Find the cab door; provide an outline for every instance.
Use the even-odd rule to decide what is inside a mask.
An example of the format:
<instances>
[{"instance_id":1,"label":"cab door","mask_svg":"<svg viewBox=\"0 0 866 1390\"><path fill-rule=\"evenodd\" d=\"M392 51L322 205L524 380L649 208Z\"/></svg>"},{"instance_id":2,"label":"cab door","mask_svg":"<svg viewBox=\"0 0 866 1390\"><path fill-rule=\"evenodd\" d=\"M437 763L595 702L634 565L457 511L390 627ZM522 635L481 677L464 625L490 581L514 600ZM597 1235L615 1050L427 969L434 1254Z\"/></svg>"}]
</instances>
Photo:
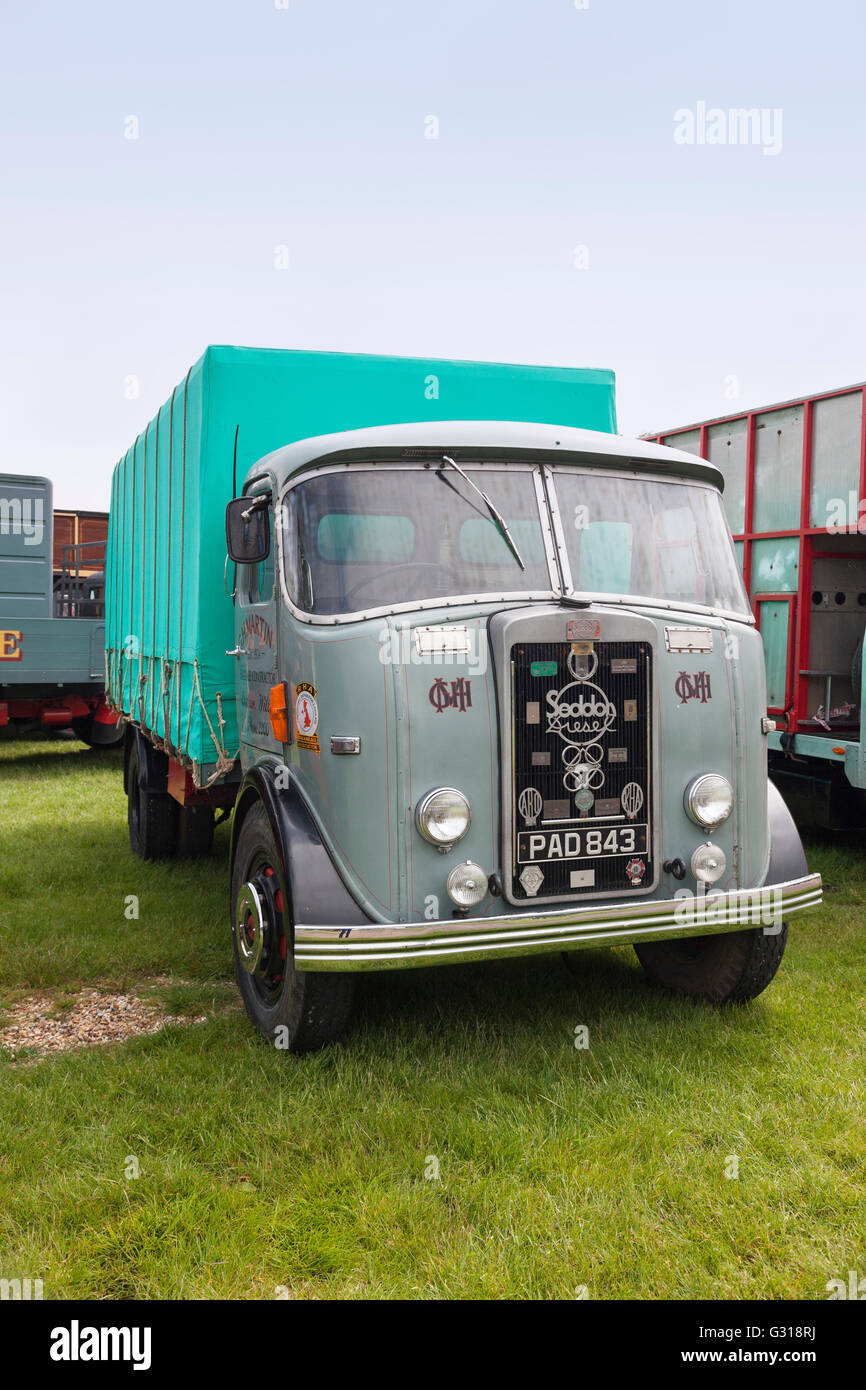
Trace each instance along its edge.
<instances>
[{"instance_id":1,"label":"cab door","mask_svg":"<svg viewBox=\"0 0 866 1390\"><path fill-rule=\"evenodd\" d=\"M241 746L255 751L254 756L267 752L283 756L283 745L274 738L269 717L270 690L279 679L278 630L276 600L276 564L273 502L268 507L270 550L266 559L254 565L238 565L236 585L236 688ZM254 485L250 497L266 489Z\"/></svg>"}]
</instances>

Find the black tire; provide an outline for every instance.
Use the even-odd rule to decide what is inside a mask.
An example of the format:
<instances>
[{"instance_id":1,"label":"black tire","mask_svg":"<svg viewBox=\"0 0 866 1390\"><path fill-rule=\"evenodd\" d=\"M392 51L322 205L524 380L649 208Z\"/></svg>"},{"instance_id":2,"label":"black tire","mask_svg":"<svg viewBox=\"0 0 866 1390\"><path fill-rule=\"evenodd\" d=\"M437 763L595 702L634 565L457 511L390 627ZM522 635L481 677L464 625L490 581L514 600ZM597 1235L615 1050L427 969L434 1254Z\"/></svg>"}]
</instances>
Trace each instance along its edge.
<instances>
[{"instance_id":1,"label":"black tire","mask_svg":"<svg viewBox=\"0 0 866 1390\"><path fill-rule=\"evenodd\" d=\"M207 856L211 852L214 834L214 813L211 807L204 805L186 805L178 808L176 855L181 858L197 858Z\"/></svg>"},{"instance_id":2,"label":"black tire","mask_svg":"<svg viewBox=\"0 0 866 1390\"><path fill-rule=\"evenodd\" d=\"M130 751L128 769L128 821L130 844L133 853L145 860L167 859L174 855L176 846L179 805L166 793L156 793L144 790L140 784L140 770L137 744L134 740Z\"/></svg>"},{"instance_id":3,"label":"black tire","mask_svg":"<svg viewBox=\"0 0 866 1390\"><path fill-rule=\"evenodd\" d=\"M770 984L780 965L787 939L787 925L783 924L779 933L765 933L762 929L647 943L635 946L635 951L648 978L653 984L714 1003L742 1003L755 998Z\"/></svg>"},{"instance_id":4,"label":"black tire","mask_svg":"<svg viewBox=\"0 0 866 1390\"><path fill-rule=\"evenodd\" d=\"M121 725L106 725L95 720L85 721L84 727L76 730L77 736L91 748L95 751L103 750L108 751L122 746L125 736L125 728Z\"/></svg>"},{"instance_id":5,"label":"black tire","mask_svg":"<svg viewBox=\"0 0 866 1390\"><path fill-rule=\"evenodd\" d=\"M298 972L294 971L289 886L283 882L276 847L267 814L260 802L248 811L238 836L232 870L231 893L231 917L236 977L248 1016L260 1034L279 1050L295 1053L313 1052L339 1039L349 1022L355 981L351 974ZM247 883L255 885L263 910L264 926L257 945L252 914L246 916L246 927L239 923L241 893ZM244 962L238 938L241 930L246 931ZM258 963L253 969L250 955L260 951Z\"/></svg>"}]
</instances>

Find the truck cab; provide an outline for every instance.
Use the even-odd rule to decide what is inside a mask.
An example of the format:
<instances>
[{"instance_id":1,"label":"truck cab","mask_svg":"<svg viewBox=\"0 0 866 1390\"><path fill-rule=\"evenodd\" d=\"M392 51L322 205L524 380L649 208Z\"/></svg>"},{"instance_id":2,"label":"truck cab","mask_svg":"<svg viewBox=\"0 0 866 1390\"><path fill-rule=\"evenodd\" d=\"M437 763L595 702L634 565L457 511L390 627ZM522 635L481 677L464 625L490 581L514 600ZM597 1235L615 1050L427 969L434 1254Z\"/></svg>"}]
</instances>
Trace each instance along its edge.
<instances>
[{"instance_id":1,"label":"truck cab","mask_svg":"<svg viewBox=\"0 0 866 1390\"><path fill-rule=\"evenodd\" d=\"M770 983L783 954L790 915L821 902L820 877L810 873L792 819L768 779L764 656L724 514L719 470L691 453L585 429L503 421L444 421L353 430L291 443L256 462L226 513L227 574L234 574L236 688L242 774L232 828L231 917L237 975L250 1019L275 1044L299 1052L337 1037L347 1022L355 973L560 952L569 958L585 945L632 944L653 983L720 1003L751 999Z\"/></svg>"}]
</instances>

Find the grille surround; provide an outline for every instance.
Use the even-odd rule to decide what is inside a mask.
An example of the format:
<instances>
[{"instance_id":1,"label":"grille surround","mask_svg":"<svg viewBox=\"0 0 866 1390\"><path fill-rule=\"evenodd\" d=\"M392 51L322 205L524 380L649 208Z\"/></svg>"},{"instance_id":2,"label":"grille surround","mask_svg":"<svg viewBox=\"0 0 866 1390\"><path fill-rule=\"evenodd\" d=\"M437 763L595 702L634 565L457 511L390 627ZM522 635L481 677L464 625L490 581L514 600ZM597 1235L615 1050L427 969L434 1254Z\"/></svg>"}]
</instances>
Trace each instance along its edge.
<instances>
[{"instance_id":1,"label":"grille surround","mask_svg":"<svg viewBox=\"0 0 866 1390\"><path fill-rule=\"evenodd\" d=\"M503 771L508 789L503 852L506 898L517 906L619 897L627 900L650 893L658 886L658 811L653 702L654 642L645 638L573 642L569 640L540 641L515 640L507 651L510 762ZM619 799L628 783L637 783L643 795L642 805L631 819ZM529 862L537 865L544 877L536 892L529 892L519 878ZM595 801L585 815L575 804L575 796L589 775ZM643 860L644 873L636 883L625 870L633 859ZM598 799L620 802L615 810L609 805L601 817L596 809ZM532 753L549 755L547 766L533 765ZM626 701L635 701L634 719L625 720ZM527 835L545 836L543 845L536 839L529 854ZM601 840L585 841L586 831L601 831ZM558 833L560 858L549 839ZM620 749L611 762L608 751Z\"/></svg>"}]
</instances>

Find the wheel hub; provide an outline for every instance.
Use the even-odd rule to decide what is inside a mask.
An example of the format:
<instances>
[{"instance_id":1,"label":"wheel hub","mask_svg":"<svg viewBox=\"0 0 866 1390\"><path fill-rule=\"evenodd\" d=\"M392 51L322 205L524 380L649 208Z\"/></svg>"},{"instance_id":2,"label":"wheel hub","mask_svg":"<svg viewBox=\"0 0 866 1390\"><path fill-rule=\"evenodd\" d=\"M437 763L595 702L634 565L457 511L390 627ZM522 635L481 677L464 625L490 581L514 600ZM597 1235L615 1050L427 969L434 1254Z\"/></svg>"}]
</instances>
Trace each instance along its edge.
<instances>
[{"instance_id":1,"label":"wheel hub","mask_svg":"<svg viewBox=\"0 0 866 1390\"><path fill-rule=\"evenodd\" d=\"M261 895L255 884L246 881L240 890L237 901L235 919L235 932L240 962L246 972L251 975L255 974L261 962L264 938L268 923Z\"/></svg>"}]
</instances>

